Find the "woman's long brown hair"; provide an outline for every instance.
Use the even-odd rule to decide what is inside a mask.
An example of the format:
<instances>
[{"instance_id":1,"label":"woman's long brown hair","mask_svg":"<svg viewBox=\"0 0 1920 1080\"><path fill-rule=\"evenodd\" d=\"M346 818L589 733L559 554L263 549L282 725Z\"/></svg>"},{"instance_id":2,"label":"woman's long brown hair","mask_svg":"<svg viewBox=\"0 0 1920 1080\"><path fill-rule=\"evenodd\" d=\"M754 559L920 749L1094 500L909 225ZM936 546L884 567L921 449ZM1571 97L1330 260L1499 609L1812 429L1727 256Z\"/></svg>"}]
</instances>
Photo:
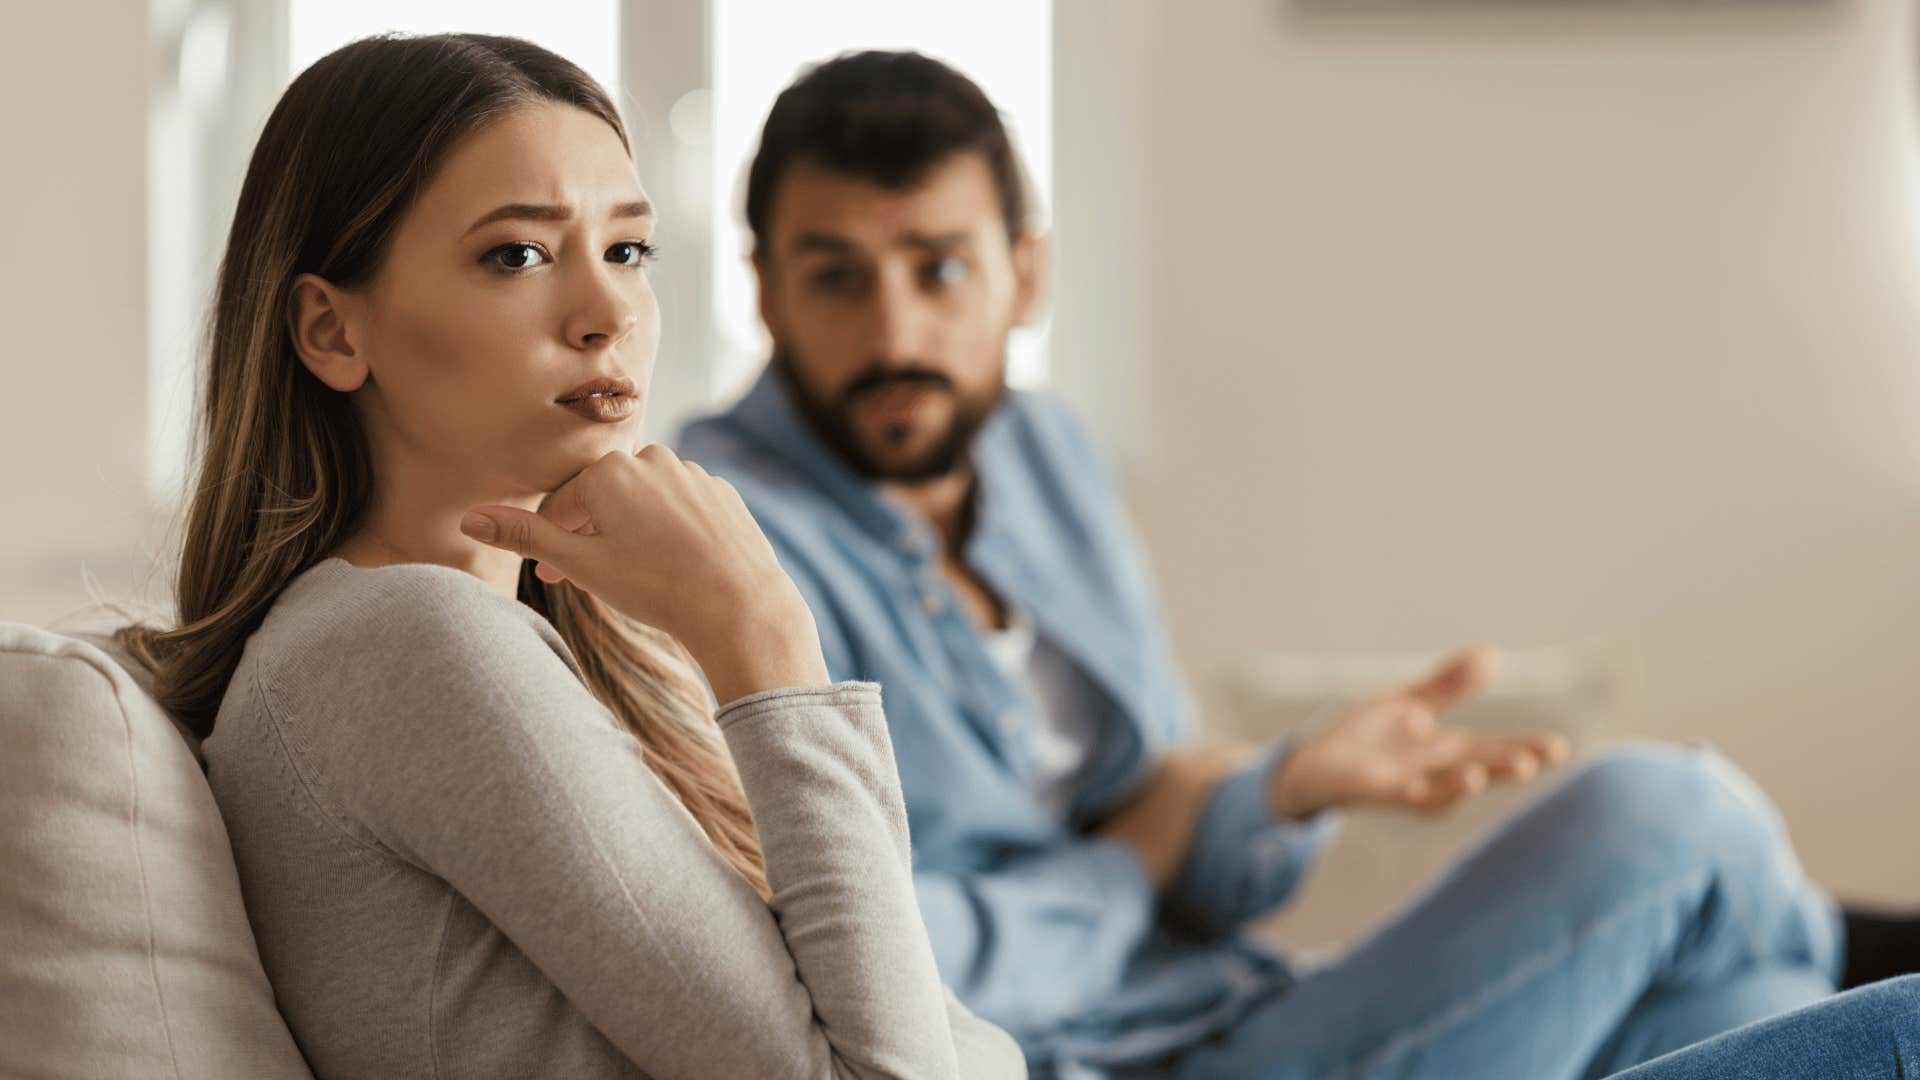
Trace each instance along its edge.
<instances>
[{"instance_id":1,"label":"woman's long brown hair","mask_svg":"<svg viewBox=\"0 0 1920 1080\"><path fill-rule=\"evenodd\" d=\"M196 434L197 474L188 508L175 590L177 624L171 630L132 625L118 638L154 674L156 698L205 738L245 645L289 582L330 554L360 527L373 493L369 447L347 396L327 388L298 361L290 331L291 285L297 275L311 272L347 289L366 285L377 271L399 222L459 140L516 109L538 102L568 103L603 119L630 149L622 121L605 91L579 68L547 50L514 38L459 34L360 39L321 59L296 78L277 103L253 153L230 232L213 303ZM710 702L685 651L668 635L627 619L571 584L547 585L523 571L519 597L549 620L575 655L593 693L641 743L651 770L688 808L712 842L763 897L769 894L757 838L736 771L712 721Z\"/></svg>"}]
</instances>

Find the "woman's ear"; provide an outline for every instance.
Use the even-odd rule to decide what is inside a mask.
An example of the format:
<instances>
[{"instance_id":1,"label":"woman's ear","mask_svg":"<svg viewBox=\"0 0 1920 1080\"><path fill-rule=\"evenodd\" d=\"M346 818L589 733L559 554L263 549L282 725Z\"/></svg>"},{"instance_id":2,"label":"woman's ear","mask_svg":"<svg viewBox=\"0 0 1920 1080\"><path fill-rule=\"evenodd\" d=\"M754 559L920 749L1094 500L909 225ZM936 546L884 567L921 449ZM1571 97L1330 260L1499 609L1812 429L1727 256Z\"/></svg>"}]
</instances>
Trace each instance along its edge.
<instances>
[{"instance_id":1,"label":"woman's ear","mask_svg":"<svg viewBox=\"0 0 1920 1080\"><path fill-rule=\"evenodd\" d=\"M1052 244L1050 235L1027 230L1014 242L1011 252L1015 287L1013 326L1028 327L1039 321L1049 298L1048 288L1051 275Z\"/></svg>"},{"instance_id":2,"label":"woman's ear","mask_svg":"<svg viewBox=\"0 0 1920 1080\"><path fill-rule=\"evenodd\" d=\"M328 387L341 392L350 392L362 386L370 373L365 360L352 345L349 323L353 307L352 298L331 283L314 274L301 274L294 280L289 313L290 331L297 352L303 364Z\"/></svg>"}]
</instances>

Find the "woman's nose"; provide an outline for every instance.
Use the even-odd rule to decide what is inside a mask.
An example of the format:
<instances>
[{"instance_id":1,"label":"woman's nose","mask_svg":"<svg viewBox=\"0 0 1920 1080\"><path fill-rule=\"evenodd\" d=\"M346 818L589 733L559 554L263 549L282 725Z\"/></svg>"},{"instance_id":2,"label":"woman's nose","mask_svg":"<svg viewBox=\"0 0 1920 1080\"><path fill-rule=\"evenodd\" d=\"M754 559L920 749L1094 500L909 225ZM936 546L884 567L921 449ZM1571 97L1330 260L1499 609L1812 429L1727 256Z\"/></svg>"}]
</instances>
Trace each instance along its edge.
<instances>
[{"instance_id":1,"label":"woman's nose","mask_svg":"<svg viewBox=\"0 0 1920 1080\"><path fill-rule=\"evenodd\" d=\"M628 336L638 324L639 314L636 305L604 270L590 273L590 285L585 288L570 312L564 330L565 338L574 348L584 349L612 346Z\"/></svg>"}]
</instances>

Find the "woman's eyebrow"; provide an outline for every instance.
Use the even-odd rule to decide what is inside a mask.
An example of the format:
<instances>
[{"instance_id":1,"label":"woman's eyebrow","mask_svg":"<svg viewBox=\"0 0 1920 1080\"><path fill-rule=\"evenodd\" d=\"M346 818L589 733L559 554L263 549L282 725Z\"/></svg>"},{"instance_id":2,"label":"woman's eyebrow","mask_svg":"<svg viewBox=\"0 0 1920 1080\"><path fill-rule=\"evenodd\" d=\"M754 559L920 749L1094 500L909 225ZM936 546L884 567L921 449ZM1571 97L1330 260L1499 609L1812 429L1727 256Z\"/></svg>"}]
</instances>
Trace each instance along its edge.
<instances>
[{"instance_id":1,"label":"woman's eyebrow","mask_svg":"<svg viewBox=\"0 0 1920 1080\"><path fill-rule=\"evenodd\" d=\"M484 214L472 224L463 236L491 223L504 220L520 220L549 222L570 220L573 215L572 206L545 204L509 203ZM649 202L643 200L616 204L609 215L610 220L645 218L653 216L653 208Z\"/></svg>"}]
</instances>

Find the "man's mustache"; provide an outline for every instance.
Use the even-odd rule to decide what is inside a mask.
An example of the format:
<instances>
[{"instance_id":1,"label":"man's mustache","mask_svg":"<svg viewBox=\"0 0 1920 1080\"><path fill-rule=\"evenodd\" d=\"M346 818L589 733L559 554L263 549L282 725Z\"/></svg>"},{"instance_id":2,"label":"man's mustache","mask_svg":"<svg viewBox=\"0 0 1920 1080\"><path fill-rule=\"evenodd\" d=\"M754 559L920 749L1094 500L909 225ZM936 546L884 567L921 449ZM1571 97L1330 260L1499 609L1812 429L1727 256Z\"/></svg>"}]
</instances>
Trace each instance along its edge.
<instances>
[{"instance_id":1,"label":"man's mustache","mask_svg":"<svg viewBox=\"0 0 1920 1080\"><path fill-rule=\"evenodd\" d=\"M951 379L943 373L921 368L888 368L870 370L857 377L840 394L842 404L850 404L865 395L897 386L915 385L952 392L954 387Z\"/></svg>"}]
</instances>

